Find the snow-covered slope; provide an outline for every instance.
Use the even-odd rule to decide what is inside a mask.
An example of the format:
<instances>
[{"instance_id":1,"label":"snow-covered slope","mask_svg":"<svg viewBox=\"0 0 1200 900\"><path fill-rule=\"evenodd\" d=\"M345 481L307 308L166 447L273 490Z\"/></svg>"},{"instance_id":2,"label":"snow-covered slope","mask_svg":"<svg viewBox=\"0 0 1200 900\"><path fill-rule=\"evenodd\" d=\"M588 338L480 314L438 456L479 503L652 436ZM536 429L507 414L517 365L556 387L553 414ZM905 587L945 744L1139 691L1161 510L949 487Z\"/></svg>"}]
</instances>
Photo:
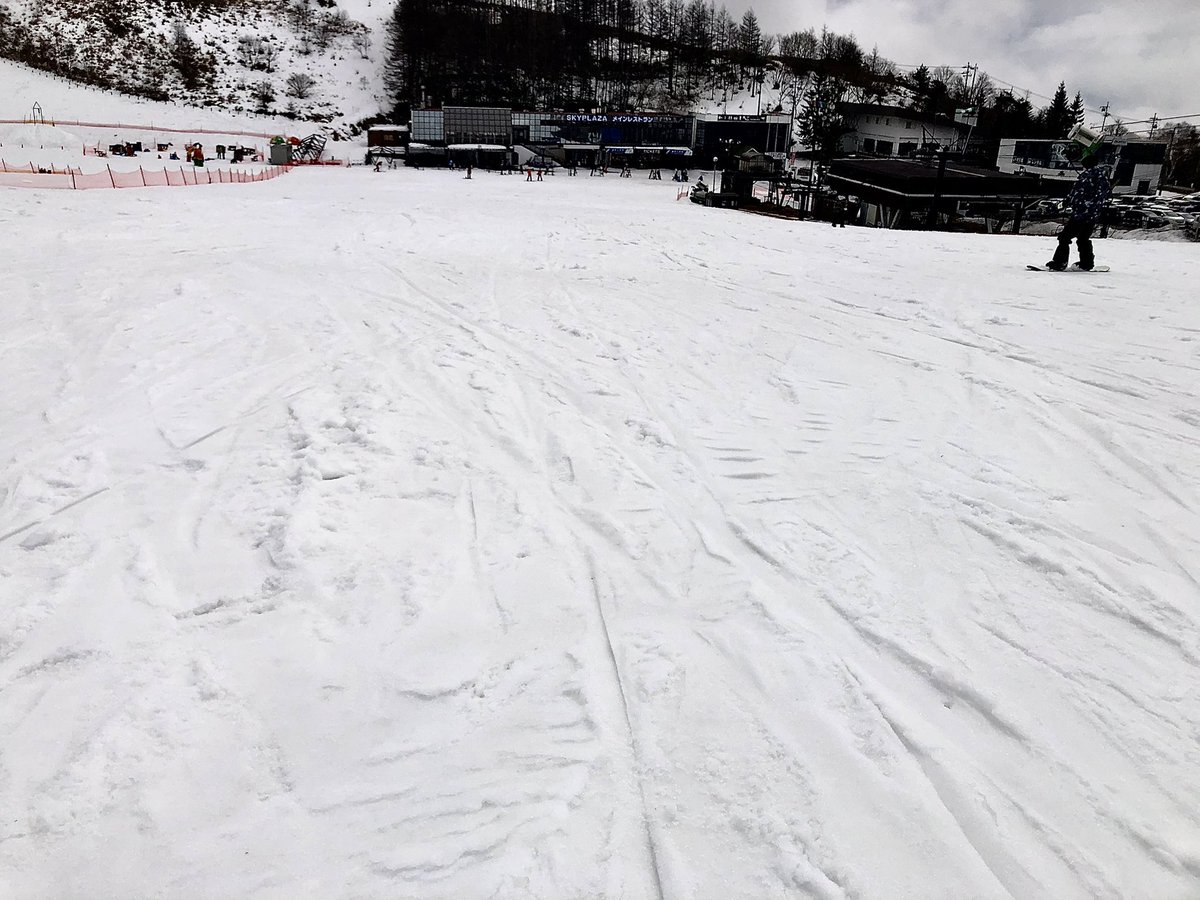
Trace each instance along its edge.
<instances>
[{"instance_id":1,"label":"snow-covered slope","mask_svg":"<svg viewBox=\"0 0 1200 900\"><path fill-rule=\"evenodd\" d=\"M0 316L0 896L102 896L783 898L1194 897L1200 894L1200 572L1198 260L1191 246L1100 241L1106 275L1028 273L1023 264L1047 259L1051 240L835 229L677 203L671 183L556 176L539 185L503 176L301 170L273 183L172 191L4 194L5 297Z\"/></svg>"},{"instance_id":2,"label":"snow-covered slope","mask_svg":"<svg viewBox=\"0 0 1200 900\"><path fill-rule=\"evenodd\" d=\"M301 118L349 124L379 113L383 106L382 65L385 42L383 24L391 5L377 0L234 2L184 5L164 0L0 0L24 35L45 45L44 54L61 57L64 71L87 71L124 90L236 113L259 110L258 89L265 82L275 94L266 107L279 114L289 109ZM186 80L175 50L178 28L195 47L196 81ZM288 95L287 80L293 75L309 76L314 84L306 97Z\"/></svg>"},{"instance_id":3,"label":"snow-covered slope","mask_svg":"<svg viewBox=\"0 0 1200 900\"><path fill-rule=\"evenodd\" d=\"M73 82L11 62L0 60L0 120L23 122L32 118L35 103L46 123L86 121L118 124L125 123L177 128L224 129L268 133L292 133L298 128L312 128L285 118L204 108L162 101L148 100ZM69 124L66 129L77 135L81 130Z\"/></svg>"}]
</instances>

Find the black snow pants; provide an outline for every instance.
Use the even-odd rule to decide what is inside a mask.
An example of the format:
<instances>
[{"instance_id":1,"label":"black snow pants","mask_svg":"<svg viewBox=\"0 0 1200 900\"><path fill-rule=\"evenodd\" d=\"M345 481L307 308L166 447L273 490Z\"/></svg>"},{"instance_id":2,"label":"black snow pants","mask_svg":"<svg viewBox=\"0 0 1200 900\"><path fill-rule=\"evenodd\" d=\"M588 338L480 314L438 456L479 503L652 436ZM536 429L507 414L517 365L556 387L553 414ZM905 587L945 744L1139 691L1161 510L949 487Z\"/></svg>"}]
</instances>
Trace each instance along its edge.
<instances>
[{"instance_id":1,"label":"black snow pants","mask_svg":"<svg viewBox=\"0 0 1200 900\"><path fill-rule=\"evenodd\" d=\"M1091 269L1094 265L1094 257L1091 236L1095 226L1092 222L1070 219L1058 235L1058 245L1052 259L1054 266L1058 268L1064 268L1069 260L1070 244L1073 238L1077 242L1080 268Z\"/></svg>"}]
</instances>

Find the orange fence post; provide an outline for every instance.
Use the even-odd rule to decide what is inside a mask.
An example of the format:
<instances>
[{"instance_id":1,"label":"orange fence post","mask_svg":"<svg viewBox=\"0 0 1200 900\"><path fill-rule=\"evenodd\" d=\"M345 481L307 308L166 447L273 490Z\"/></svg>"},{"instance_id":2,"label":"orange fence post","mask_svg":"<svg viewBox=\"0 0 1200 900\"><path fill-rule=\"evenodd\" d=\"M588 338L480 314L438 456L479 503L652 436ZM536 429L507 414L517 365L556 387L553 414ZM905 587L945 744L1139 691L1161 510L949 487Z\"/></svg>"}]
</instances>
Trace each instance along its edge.
<instances>
[{"instance_id":1,"label":"orange fence post","mask_svg":"<svg viewBox=\"0 0 1200 900\"><path fill-rule=\"evenodd\" d=\"M143 186L146 186L146 182L145 175L144 171L140 165L139 167L139 172L141 176L143 182Z\"/></svg>"},{"instance_id":2,"label":"orange fence post","mask_svg":"<svg viewBox=\"0 0 1200 900\"><path fill-rule=\"evenodd\" d=\"M112 183L112 187L114 188L116 187L115 183L115 179L111 170L110 166L106 165L106 169L107 169L110 176L110 180Z\"/></svg>"}]
</instances>

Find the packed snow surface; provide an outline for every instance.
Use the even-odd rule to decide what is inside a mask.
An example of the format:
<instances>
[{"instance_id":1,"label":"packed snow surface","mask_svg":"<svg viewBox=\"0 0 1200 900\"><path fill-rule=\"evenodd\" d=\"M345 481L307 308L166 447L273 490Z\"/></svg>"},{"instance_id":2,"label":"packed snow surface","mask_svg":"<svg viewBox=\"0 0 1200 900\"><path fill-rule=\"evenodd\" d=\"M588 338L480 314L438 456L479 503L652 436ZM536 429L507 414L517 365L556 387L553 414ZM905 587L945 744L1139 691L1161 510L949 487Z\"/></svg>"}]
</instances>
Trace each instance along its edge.
<instances>
[{"instance_id":1,"label":"packed snow surface","mask_svg":"<svg viewBox=\"0 0 1200 900\"><path fill-rule=\"evenodd\" d=\"M1193 898L1200 895L1200 326L1198 257L1192 245L1100 241L1104 275L1025 272L1050 257L1051 239L846 230L677 203L674 183L558 175L532 185L519 176L359 170L302 171L266 184L90 192L5 191L0 216L5 258L0 341L0 895L13 897L820 898Z\"/></svg>"}]
</instances>

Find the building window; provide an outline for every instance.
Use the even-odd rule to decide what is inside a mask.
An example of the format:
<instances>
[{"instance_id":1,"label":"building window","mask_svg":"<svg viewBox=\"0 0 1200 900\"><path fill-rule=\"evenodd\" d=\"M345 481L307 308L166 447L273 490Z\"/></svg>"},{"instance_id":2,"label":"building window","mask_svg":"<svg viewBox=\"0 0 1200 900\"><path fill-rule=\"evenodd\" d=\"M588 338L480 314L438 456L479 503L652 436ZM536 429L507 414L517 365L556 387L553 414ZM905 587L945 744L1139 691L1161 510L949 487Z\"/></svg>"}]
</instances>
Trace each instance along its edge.
<instances>
[{"instance_id":1,"label":"building window","mask_svg":"<svg viewBox=\"0 0 1200 900\"><path fill-rule=\"evenodd\" d=\"M875 152L876 142L874 139L864 139L862 143L862 148L864 152L873 154Z\"/></svg>"},{"instance_id":2,"label":"building window","mask_svg":"<svg viewBox=\"0 0 1200 900\"><path fill-rule=\"evenodd\" d=\"M910 121L906 121L905 124L905 128L909 130L913 129L913 123Z\"/></svg>"},{"instance_id":3,"label":"building window","mask_svg":"<svg viewBox=\"0 0 1200 900\"><path fill-rule=\"evenodd\" d=\"M892 124L890 117L886 119L886 125L890 127Z\"/></svg>"},{"instance_id":4,"label":"building window","mask_svg":"<svg viewBox=\"0 0 1200 900\"><path fill-rule=\"evenodd\" d=\"M443 110L445 138L447 144L488 144L507 146L511 144L512 116L510 110L502 108L470 107L448 107Z\"/></svg>"},{"instance_id":5,"label":"building window","mask_svg":"<svg viewBox=\"0 0 1200 900\"><path fill-rule=\"evenodd\" d=\"M910 157L916 154L917 144L914 142L901 142L899 145L898 155L905 157Z\"/></svg>"},{"instance_id":6,"label":"building window","mask_svg":"<svg viewBox=\"0 0 1200 900\"><path fill-rule=\"evenodd\" d=\"M876 142L876 153L881 156L891 156L893 152L893 141L888 141L880 140Z\"/></svg>"}]
</instances>

